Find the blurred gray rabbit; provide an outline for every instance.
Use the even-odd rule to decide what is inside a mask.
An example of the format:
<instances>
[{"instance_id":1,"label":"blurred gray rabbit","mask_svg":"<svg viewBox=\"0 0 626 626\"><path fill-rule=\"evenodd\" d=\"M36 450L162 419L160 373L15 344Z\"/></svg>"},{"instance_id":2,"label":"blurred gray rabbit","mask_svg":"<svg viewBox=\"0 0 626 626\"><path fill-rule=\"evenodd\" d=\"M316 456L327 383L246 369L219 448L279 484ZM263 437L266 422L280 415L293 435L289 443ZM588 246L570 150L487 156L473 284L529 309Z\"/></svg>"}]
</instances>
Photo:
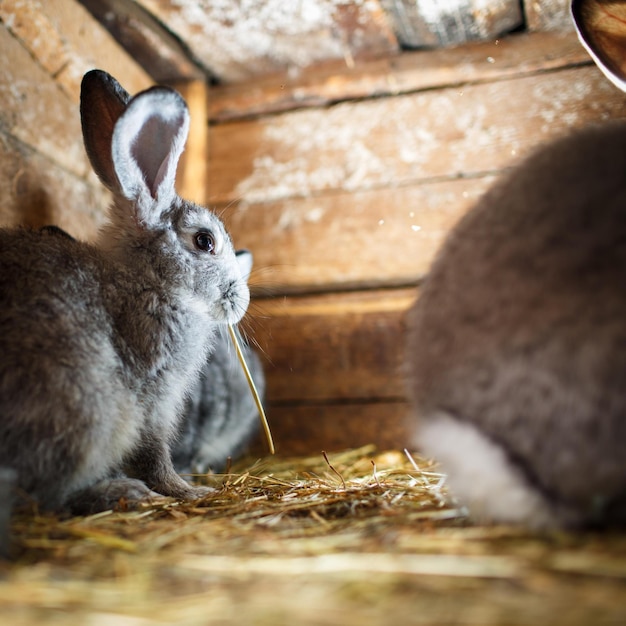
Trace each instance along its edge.
<instances>
[{"instance_id":1,"label":"blurred gray rabbit","mask_svg":"<svg viewBox=\"0 0 626 626\"><path fill-rule=\"evenodd\" d=\"M452 489L476 519L521 523L533 527L622 525L626 520L626 121L620 121L578 131L539 150L492 188L450 233L409 316L408 372L410 390L419 421L417 446L443 463Z\"/></svg>"},{"instance_id":2,"label":"blurred gray rabbit","mask_svg":"<svg viewBox=\"0 0 626 626\"><path fill-rule=\"evenodd\" d=\"M171 89L156 86L131 98L111 75L95 69L84 76L81 89L81 116L85 147L96 173L113 194L108 225L101 230L96 246L77 241L52 226L38 231L0 228L0 465L17 473L18 494L26 494L43 508L91 511L114 507L122 497L130 503L157 494L189 499L207 494L208 488L191 486L175 472L169 452L188 391L193 388L215 342L218 327L239 322L248 307L249 290L222 222L205 208L179 198L174 189L175 170L189 131L189 113L181 96Z\"/></svg>"},{"instance_id":3,"label":"blurred gray rabbit","mask_svg":"<svg viewBox=\"0 0 626 626\"><path fill-rule=\"evenodd\" d=\"M188 397L180 426L180 432L172 448L172 456L175 468L183 474L203 474L209 471L220 472L225 468L228 458L236 458L259 430L259 414L241 365L238 360L229 334L222 331L217 334L213 350L202 370L200 378ZM258 392L263 397L265 382L261 362L255 351L246 342L240 342L243 354ZM242 276L248 279L252 265L252 255L246 251L237 251L237 259L240 264Z\"/></svg>"}]
</instances>

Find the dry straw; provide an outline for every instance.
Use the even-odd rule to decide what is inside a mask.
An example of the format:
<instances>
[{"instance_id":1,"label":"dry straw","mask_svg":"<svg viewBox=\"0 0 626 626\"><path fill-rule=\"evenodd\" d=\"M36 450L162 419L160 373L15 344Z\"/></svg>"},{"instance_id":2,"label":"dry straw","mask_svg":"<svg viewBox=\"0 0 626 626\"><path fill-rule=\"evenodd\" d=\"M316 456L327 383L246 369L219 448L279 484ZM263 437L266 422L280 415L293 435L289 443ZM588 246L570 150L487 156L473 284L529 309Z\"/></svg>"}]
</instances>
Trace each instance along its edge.
<instances>
[{"instance_id":1,"label":"dry straw","mask_svg":"<svg viewBox=\"0 0 626 626\"><path fill-rule=\"evenodd\" d=\"M250 372L241 349L237 335L233 325L229 323L228 328L230 336L235 348L236 354L243 370L258 410L260 419L267 442L269 450L271 454L275 454L275 449L268 421L257 389Z\"/></svg>"},{"instance_id":2,"label":"dry straw","mask_svg":"<svg viewBox=\"0 0 626 626\"><path fill-rule=\"evenodd\" d=\"M542 623L583 624L626 623L626 539L620 535L530 535L516 529L472 526L447 495L443 477L430 461L398 451L378 453L372 446L346 452L302 458L269 457L237 463L227 474L196 477L216 490L200 502L179 502L164 498L131 511L108 512L84 518L21 513L13 519L13 562L0 566L0 624L64 624L148 626L154 624L251 624L260 625L295 624L361 626L365 624L503 624Z\"/></svg>"}]
</instances>

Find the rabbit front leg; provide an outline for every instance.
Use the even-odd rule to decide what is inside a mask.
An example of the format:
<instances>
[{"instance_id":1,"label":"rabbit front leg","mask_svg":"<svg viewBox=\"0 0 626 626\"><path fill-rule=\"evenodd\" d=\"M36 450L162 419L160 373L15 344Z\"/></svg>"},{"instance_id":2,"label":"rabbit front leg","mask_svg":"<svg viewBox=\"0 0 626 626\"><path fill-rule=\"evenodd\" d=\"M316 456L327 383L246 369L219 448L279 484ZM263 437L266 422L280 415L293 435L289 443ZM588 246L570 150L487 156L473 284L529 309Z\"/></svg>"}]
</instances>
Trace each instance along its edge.
<instances>
[{"instance_id":1,"label":"rabbit front leg","mask_svg":"<svg viewBox=\"0 0 626 626\"><path fill-rule=\"evenodd\" d=\"M144 481L150 489L160 494L180 499L197 499L215 491L208 487L195 487L190 485L176 473L172 463L168 446L164 441L154 437L145 439L129 460L127 464L126 470L129 475Z\"/></svg>"}]
</instances>

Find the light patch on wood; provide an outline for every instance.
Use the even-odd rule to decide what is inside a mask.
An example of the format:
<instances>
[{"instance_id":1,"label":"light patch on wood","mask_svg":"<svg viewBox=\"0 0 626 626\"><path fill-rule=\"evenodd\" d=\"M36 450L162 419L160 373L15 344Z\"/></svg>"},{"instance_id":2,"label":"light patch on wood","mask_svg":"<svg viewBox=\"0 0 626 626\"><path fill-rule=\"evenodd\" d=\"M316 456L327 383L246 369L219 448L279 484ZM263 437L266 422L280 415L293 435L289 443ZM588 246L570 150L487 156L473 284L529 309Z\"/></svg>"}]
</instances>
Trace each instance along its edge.
<instances>
[{"instance_id":1,"label":"light patch on wood","mask_svg":"<svg viewBox=\"0 0 626 626\"><path fill-rule=\"evenodd\" d=\"M474 40L491 38L512 30L523 22L519 0L448 0L444 2L437 0L381 0L394 22L395 27L403 44L410 47L447 46Z\"/></svg>"},{"instance_id":2,"label":"light patch on wood","mask_svg":"<svg viewBox=\"0 0 626 626\"><path fill-rule=\"evenodd\" d=\"M252 87L249 83L219 86L213 89L210 105L210 119L216 121L306 107L318 107L342 101L402 94L432 89L519 77L523 75L587 63L591 63L575 33L546 33L518 34L498 40L450 48L404 52L400 55L359 63L348 72L343 62L326 63L304 72L297 78L275 76L256 81Z\"/></svg>"},{"instance_id":3,"label":"light patch on wood","mask_svg":"<svg viewBox=\"0 0 626 626\"><path fill-rule=\"evenodd\" d=\"M212 202L242 199L248 202L267 202L289 197L307 197L334 190L349 191L398 186L460 176L475 176L507 167L539 143L582 125L624 115L623 98L595 67L590 66L484 84L463 86L371 101L343 103L329 109L300 111L264 119L212 127L212 149L208 172Z\"/></svg>"},{"instance_id":4,"label":"light patch on wood","mask_svg":"<svg viewBox=\"0 0 626 626\"><path fill-rule=\"evenodd\" d=\"M296 70L324 59L351 58L360 52L366 52L370 55L396 51L396 42L377 0L359 0L349 3L344 0L302 0L298 2L285 2L281 0L249 0L245 2L226 0L215 2L208 0L139 0L139 3L154 14L187 44L197 59L222 80L231 82L245 79L255 75L289 69Z\"/></svg>"},{"instance_id":5,"label":"light patch on wood","mask_svg":"<svg viewBox=\"0 0 626 626\"><path fill-rule=\"evenodd\" d=\"M287 299L277 298L258 301L263 309L263 313L269 316L300 316L304 315L315 316L358 314L395 313L406 311L416 298L416 291L412 289L401 289L387 292L385 297L381 297L381 292L376 291L348 292L338 295L334 293L314 296L294 296Z\"/></svg>"}]
</instances>

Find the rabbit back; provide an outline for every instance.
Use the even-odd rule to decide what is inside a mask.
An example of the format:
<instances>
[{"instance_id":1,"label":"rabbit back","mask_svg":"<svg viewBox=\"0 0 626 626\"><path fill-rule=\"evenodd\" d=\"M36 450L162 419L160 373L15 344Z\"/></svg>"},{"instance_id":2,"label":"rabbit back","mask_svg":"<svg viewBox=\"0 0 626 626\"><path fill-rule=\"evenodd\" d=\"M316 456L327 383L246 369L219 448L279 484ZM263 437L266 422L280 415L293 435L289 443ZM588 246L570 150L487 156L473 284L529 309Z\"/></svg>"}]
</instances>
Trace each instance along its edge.
<instances>
[{"instance_id":1,"label":"rabbit back","mask_svg":"<svg viewBox=\"0 0 626 626\"><path fill-rule=\"evenodd\" d=\"M4 356L0 361L0 456L3 465L16 469L20 488L34 496L45 508L58 506L67 494L106 474L136 442L139 428L130 420L123 422L115 417L121 413L112 403L129 410L132 398L119 375L120 364L111 341L111 321L106 313L100 279L103 265L97 251L88 245L43 231L1 229L0 235L0 351ZM102 440L111 442L105 453L102 449ZM102 414L110 415L110 419L103 421Z\"/></svg>"},{"instance_id":2,"label":"rabbit back","mask_svg":"<svg viewBox=\"0 0 626 626\"><path fill-rule=\"evenodd\" d=\"M495 449L516 479L549 514L546 518L584 523L615 514L626 500L626 320L626 122L617 122L579 132L538 151L490 191L460 222L447 240L408 319L410 331L409 351L410 391L423 426L421 439L435 455L445 456L461 476L472 474L471 464ZM466 489L469 501L490 499L477 480ZM463 447L465 431L482 438L485 448ZM514 507L502 516L513 520L518 515ZM502 490L495 490L491 499L502 497ZM494 473L487 467L482 476Z\"/></svg>"}]
</instances>

